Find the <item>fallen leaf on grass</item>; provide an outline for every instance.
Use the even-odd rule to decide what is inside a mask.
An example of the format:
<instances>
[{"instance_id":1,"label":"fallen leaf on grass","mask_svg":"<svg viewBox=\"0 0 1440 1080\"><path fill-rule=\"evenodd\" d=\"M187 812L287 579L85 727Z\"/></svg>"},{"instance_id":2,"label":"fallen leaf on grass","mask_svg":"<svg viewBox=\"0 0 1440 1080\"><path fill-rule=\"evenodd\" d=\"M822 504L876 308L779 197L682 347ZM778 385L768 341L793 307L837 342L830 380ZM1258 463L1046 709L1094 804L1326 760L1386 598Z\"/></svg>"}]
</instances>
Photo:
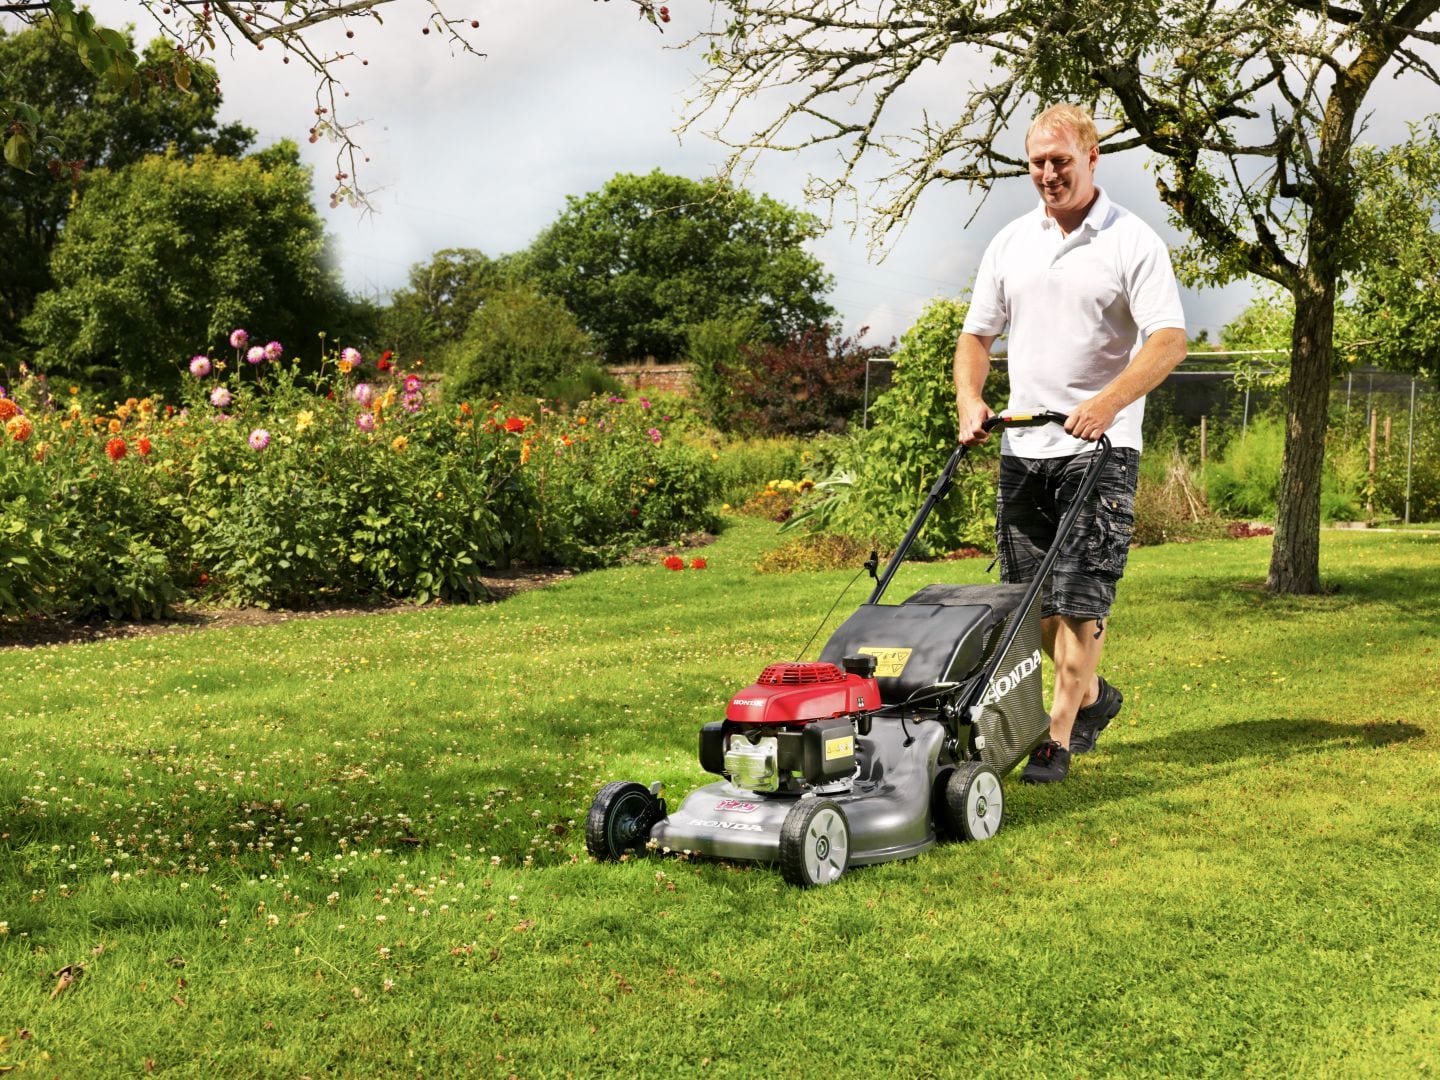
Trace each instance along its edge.
<instances>
[{"instance_id":1,"label":"fallen leaf on grass","mask_svg":"<svg viewBox=\"0 0 1440 1080\"><path fill-rule=\"evenodd\" d=\"M184 1008L188 1007L186 1002L178 995L171 995L171 1000L181 1007Z\"/></svg>"},{"instance_id":2,"label":"fallen leaf on grass","mask_svg":"<svg viewBox=\"0 0 1440 1080\"><path fill-rule=\"evenodd\" d=\"M529 919L525 919L516 924L513 928L514 932L521 933L526 932L533 928L536 924L534 920Z\"/></svg>"},{"instance_id":3,"label":"fallen leaf on grass","mask_svg":"<svg viewBox=\"0 0 1440 1080\"><path fill-rule=\"evenodd\" d=\"M64 967L53 973L52 977L58 980L50 995L52 1000L69 988L84 974L84 965L72 964Z\"/></svg>"}]
</instances>

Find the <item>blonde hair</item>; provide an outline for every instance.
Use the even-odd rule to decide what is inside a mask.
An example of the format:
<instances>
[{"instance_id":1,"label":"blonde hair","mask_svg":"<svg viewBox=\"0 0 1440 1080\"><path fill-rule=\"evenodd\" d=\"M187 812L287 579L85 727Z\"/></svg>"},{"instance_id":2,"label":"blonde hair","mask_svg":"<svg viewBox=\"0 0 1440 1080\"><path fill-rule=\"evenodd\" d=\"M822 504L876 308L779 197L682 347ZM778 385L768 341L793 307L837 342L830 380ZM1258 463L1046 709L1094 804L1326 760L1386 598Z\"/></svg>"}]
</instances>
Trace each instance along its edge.
<instances>
[{"instance_id":1,"label":"blonde hair","mask_svg":"<svg viewBox=\"0 0 1440 1080\"><path fill-rule=\"evenodd\" d=\"M1074 136L1082 151L1087 152L1098 145L1098 132L1091 115L1079 107L1066 103L1060 103L1049 107L1036 116L1027 130L1025 141L1027 148L1030 137L1037 132L1067 131Z\"/></svg>"}]
</instances>

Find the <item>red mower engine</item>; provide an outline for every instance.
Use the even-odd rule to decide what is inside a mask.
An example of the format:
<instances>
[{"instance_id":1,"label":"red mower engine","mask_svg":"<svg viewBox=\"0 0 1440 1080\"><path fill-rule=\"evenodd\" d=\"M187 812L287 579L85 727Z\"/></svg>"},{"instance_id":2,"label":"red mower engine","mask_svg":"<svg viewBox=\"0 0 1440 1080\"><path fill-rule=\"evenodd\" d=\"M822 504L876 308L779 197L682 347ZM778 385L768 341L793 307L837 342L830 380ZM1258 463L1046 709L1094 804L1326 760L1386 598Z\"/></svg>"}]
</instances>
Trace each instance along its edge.
<instances>
[{"instance_id":1,"label":"red mower engine","mask_svg":"<svg viewBox=\"0 0 1440 1080\"><path fill-rule=\"evenodd\" d=\"M854 774L856 726L851 717L880 708L880 691L874 676L876 660L870 656L845 657L845 671L831 663L781 663L768 665L755 683L733 696L727 707L725 721L705 724L700 733L700 763L706 771L727 777L734 785L754 792L797 791L847 780ZM862 733L869 731L868 717L861 722Z\"/></svg>"}]
</instances>

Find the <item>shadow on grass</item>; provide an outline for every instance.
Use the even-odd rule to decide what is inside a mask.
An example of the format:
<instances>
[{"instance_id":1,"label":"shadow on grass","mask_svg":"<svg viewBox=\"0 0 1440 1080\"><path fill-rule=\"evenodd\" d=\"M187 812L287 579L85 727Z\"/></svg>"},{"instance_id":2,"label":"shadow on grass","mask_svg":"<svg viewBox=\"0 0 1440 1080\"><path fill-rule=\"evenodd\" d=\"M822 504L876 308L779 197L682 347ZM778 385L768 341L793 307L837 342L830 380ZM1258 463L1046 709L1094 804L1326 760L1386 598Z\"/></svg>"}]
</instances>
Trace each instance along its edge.
<instances>
[{"instance_id":1,"label":"shadow on grass","mask_svg":"<svg viewBox=\"0 0 1440 1080\"><path fill-rule=\"evenodd\" d=\"M1123 765L1139 758L1153 760L1161 756L1165 761L1187 766L1214 765L1265 756L1275 760L1327 751L1383 747L1423 737L1427 730L1406 721L1351 723L1305 718L1271 718L1233 722L1199 730L1193 728L1146 741L1115 743L1107 747L1112 757Z\"/></svg>"}]
</instances>

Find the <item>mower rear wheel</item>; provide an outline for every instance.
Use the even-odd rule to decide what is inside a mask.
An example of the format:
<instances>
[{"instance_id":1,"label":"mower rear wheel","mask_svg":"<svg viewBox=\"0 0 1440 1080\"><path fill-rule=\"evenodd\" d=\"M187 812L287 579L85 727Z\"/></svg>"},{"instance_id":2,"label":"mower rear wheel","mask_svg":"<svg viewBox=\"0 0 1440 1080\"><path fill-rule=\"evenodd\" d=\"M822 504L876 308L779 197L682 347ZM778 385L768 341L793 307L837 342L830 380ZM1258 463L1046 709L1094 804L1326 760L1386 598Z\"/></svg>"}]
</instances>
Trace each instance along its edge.
<instances>
[{"instance_id":1,"label":"mower rear wheel","mask_svg":"<svg viewBox=\"0 0 1440 1080\"><path fill-rule=\"evenodd\" d=\"M843 874L849 863L850 830L843 810L836 802L824 799L803 799L790 810L782 825L779 843L780 865L783 877L792 885L807 887L831 884Z\"/></svg>"},{"instance_id":2,"label":"mower rear wheel","mask_svg":"<svg viewBox=\"0 0 1440 1080\"><path fill-rule=\"evenodd\" d=\"M947 830L964 841L974 841L990 839L997 833L1003 821L1004 799L1000 780L994 769L980 762L961 762L950 774L945 789L945 806Z\"/></svg>"},{"instance_id":3,"label":"mower rear wheel","mask_svg":"<svg viewBox=\"0 0 1440 1080\"><path fill-rule=\"evenodd\" d=\"M648 840L651 828L664 816L661 801L643 785L633 782L611 782L602 787L593 801L586 820L586 844L589 854L601 861L616 861L628 852L642 848Z\"/></svg>"}]
</instances>

